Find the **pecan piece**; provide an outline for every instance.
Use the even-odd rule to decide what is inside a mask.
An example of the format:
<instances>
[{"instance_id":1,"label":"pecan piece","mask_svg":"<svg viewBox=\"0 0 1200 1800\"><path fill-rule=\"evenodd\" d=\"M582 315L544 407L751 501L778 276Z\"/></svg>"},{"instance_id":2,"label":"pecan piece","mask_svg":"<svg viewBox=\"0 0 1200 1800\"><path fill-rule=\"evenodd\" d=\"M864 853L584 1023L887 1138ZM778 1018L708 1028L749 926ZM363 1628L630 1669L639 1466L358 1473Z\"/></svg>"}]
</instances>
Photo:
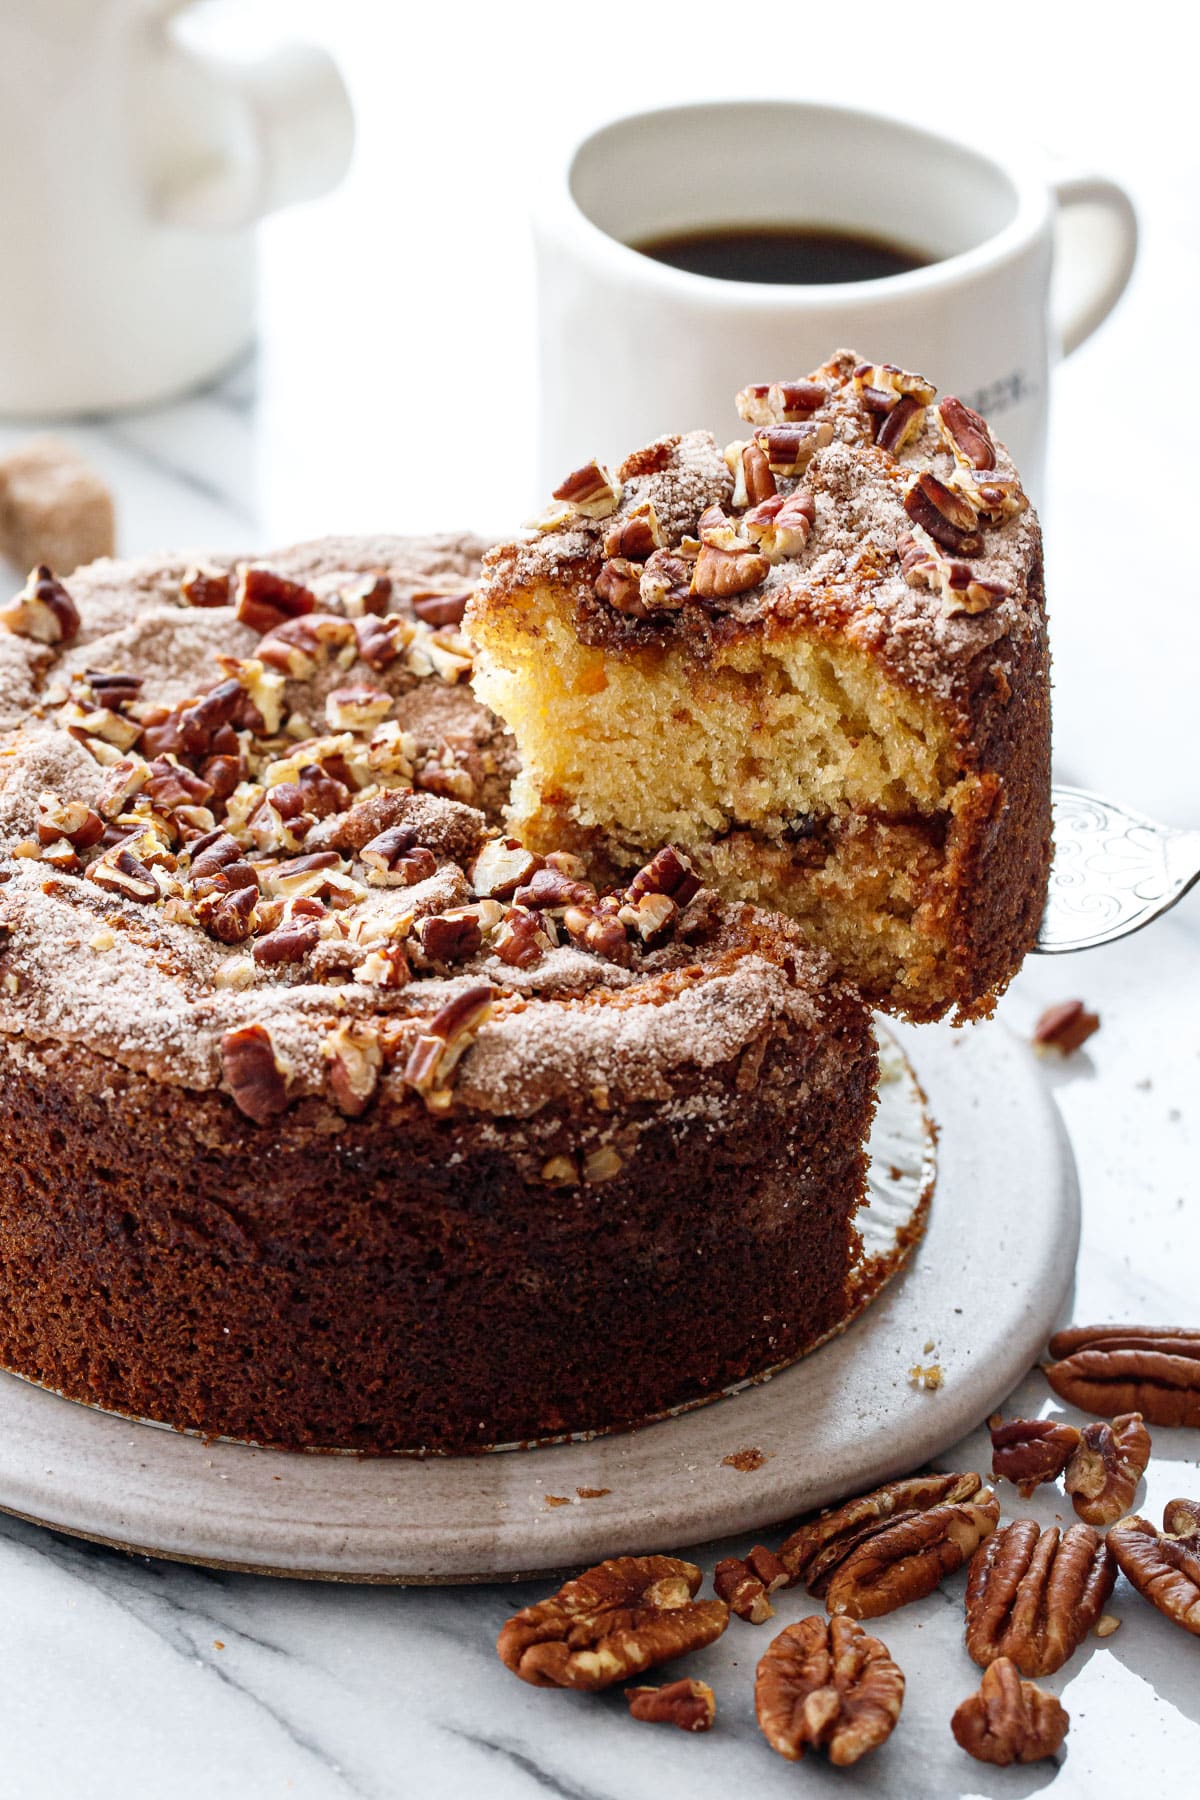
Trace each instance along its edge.
<instances>
[{"instance_id":1,"label":"pecan piece","mask_svg":"<svg viewBox=\"0 0 1200 1800\"><path fill-rule=\"evenodd\" d=\"M508 908L491 944L491 949L500 960L513 967L528 968L536 965L547 951L554 947L554 941L550 934L548 915L517 907Z\"/></svg>"},{"instance_id":2,"label":"pecan piece","mask_svg":"<svg viewBox=\"0 0 1200 1800\"><path fill-rule=\"evenodd\" d=\"M288 579L264 567L249 564L241 570L236 589L236 616L239 621L262 633L268 633L286 620L315 611L316 597L305 585Z\"/></svg>"},{"instance_id":3,"label":"pecan piece","mask_svg":"<svg viewBox=\"0 0 1200 1800\"><path fill-rule=\"evenodd\" d=\"M665 895L672 899L679 908L685 907L699 890L701 883L687 855L669 844L656 853L649 863L636 873L625 891L625 900L634 906L644 895Z\"/></svg>"},{"instance_id":4,"label":"pecan piece","mask_svg":"<svg viewBox=\"0 0 1200 1800\"><path fill-rule=\"evenodd\" d=\"M1193 1635L1200 1636L1200 1503L1174 1499L1164 1509L1164 1530L1159 1533L1147 1519L1136 1514L1115 1523L1106 1536L1119 1568L1137 1591L1166 1617Z\"/></svg>"},{"instance_id":5,"label":"pecan piece","mask_svg":"<svg viewBox=\"0 0 1200 1800\"><path fill-rule=\"evenodd\" d=\"M1070 1718L1057 1698L1038 1689L1032 1682L1022 1680L1012 1660L1002 1656L987 1667L978 1690L959 1705L950 1721L953 1734L960 1746L976 1760L1000 1766L1031 1763L1056 1754L1067 1734Z\"/></svg>"},{"instance_id":6,"label":"pecan piece","mask_svg":"<svg viewBox=\"0 0 1200 1800\"><path fill-rule=\"evenodd\" d=\"M377 1035L369 1026L346 1021L339 1024L326 1038L322 1048L324 1057L331 1063L330 1086L336 1103L345 1116L359 1117L367 1109L376 1087L383 1061Z\"/></svg>"},{"instance_id":7,"label":"pecan piece","mask_svg":"<svg viewBox=\"0 0 1200 1800\"><path fill-rule=\"evenodd\" d=\"M827 1581L826 1606L831 1615L844 1614L858 1619L876 1617L930 1594L944 1576L960 1568L999 1521L999 1503L986 1488L972 1501L943 1503L894 1521L869 1535L851 1549Z\"/></svg>"},{"instance_id":8,"label":"pecan piece","mask_svg":"<svg viewBox=\"0 0 1200 1800\"><path fill-rule=\"evenodd\" d=\"M123 843L118 843L92 864L87 871L87 878L103 888L131 901L146 903L157 901L161 897L159 885L150 869Z\"/></svg>"},{"instance_id":9,"label":"pecan piece","mask_svg":"<svg viewBox=\"0 0 1200 1800\"><path fill-rule=\"evenodd\" d=\"M995 447L986 424L982 417L955 396L948 395L939 405L938 412L942 433L956 460L975 470L989 470L995 468L996 458Z\"/></svg>"},{"instance_id":10,"label":"pecan piece","mask_svg":"<svg viewBox=\"0 0 1200 1800\"><path fill-rule=\"evenodd\" d=\"M188 605L199 608L209 608L228 605L230 597L230 577L228 572L205 566L193 566L184 574L180 584L181 596Z\"/></svg>"},{"instance_id":11,"label":"pecan piece","mask_svg":"<svg viewBox=\"0 0 1200 1800\"><path fill-rule=\"evenodd\" d=\"M773 474L795 475L804 472L817 450L825 447L832 441L833 429L829 422L792 425L772 425L757 431L755 441L764 453L770 470Z\"/></svg>"},{"instance_id":12,"label":"pecan piece","mask_svg":"<svg viewBox=\"0 0 1200 1800\"><path fill-rule=\"evenodd\" d=\"M520 845L517 839L503 837L490 840L483 845L468 874L476 895L509 899L521 885L528 883L542 864L541 859Z\"/></svg>"},{"instance_id":13,"label":"pecan piece","mask_svg":"<svg viewBox=\"0 0 1200 1800\"><path fill-rule=\"evenodd\" d=\"M232 944L246 941L253 933L257 923L258 891L256 886L244 886L225 891L215 891L193 902L193 913L197 923L220 942Z\"/></svg>"},{"instance_id":14,"label":"pecan piece","mask_svg":"<svg viewBox=\"0 0 1200 1800\"><path fill-rule=\"evenodd\" d=\"M958 555L967 555L980 551L983 542L978 532L976 515L966 498L939 480L931 471L925 470L916 476L905 494L903 504L909 518L927 532L934 541Z\"/></svg>"},{"instance_id":15,"label":"pecan piece","mask_svg":"<svg viewBox=\"0 0 1200 1800\"><path fill-rule=\"evenodd\" d=\"M227 1031L221 1039L221 1056L223 1073L237 1107L256 1123L263 1124L287 1107L287 1067L277 1056L269 1031L262 1025L253 1024Z\"/></svg>"},{"instance_id":16,"label":"pecan piece","mask_svg":"<svg viewBox=\"0 0 1200 1800\"><path fill-rule=\"evenodd\" d=\"M543 867L534 871L527 883L517 888L513 896L514 905L530 908L555 910L571 906L584 906L594 903L597 897L595 888L589 883L575 879L552 867Z\"/></svg>"},{"instance_id":17,"label":"pecan piece","mask_svg":"<svg viewBox=\"0 0 1200 1800\"><path fill-rule=\"evenodd\" d=\"M412 929L423 953L430 961L443 963L467 960L481 949L482 935L478 913L471 910L463 909L444 914L427 915L416 922Z\"/></svg>"},{"instance_id":18,"label":"pecan piece","mask_svg":"<svg viewBox=\"0 0 1200 1800\"><path fill-rule=\"evenodd\" d=\"M553 492L552 498L570 508L572 512L594 519L599 519L610 515L619 505L623 490L620 480L614 477L606 467L593 460L569 475Z\"/></svg>"},{"instance_id":19,"label":"pecan piece","mask_svg":"<svg viewBox=\"0 0 1200 1800\"><path fill-rule=\"evenodd\" d=\"M105 828L103 819L83 801L64 801L52 792L44 792L39 796L37 834L40 843L47 845L65 839L76 851L90 848L101 840Z\"/></svg>"},{"instance_id":20,"label":"pecan piece","mask_svg":"<svg viewBox=\"0 0 1200 1800\"><path fill-rule=\"evenodd\" d=\"M692 568L683 555L663 549L655 551L647 560L643 568L639 584L639 596L642 607L648 612L659 610L678 610L688 603Z\"/></svg>"},{"instance_id":21,"label":"pecan piece","mask_svg":"<svg viewBox=\"0 0 1200 1800\"><path fill-rule=\"evenodd\" d=\"M386 691L369 684L362 683L332 690L325 700L325 718L331 730L337 732L343 731L372 730L386 717L393 704L393 696Z\"/></svg>"},{"instance_id":22,"label":"pecan piece","mask_svg":"<svg viewBox=\"0 0 1200 1800\"><path fill-rule=\"evenodd\" d=\"M426 592L422 591L412 594L410 603L416 616L434 629L461 625L471 595L470 591L450 593Z\"/></svg>"},{"instance_id":23,"label":"pecan piece","mask_svg":"<svg viewBox=\"0 0 1200 1800\"><path fill-rule=\"evenodd\" d=\"M628 557L618 556L605 562L594 584L594 592L598 598L620 612L643 619L649 616L647 606L641 595L642 567Z\"/></svg>"},{"instance_id":24,"label":"pecan piece","mask_svg":"<svg viewBox=\"0 0 1200 1800\"><path fill-rule=\"evenodd\" d=\"M393 589L392 580L385 570L377 569L360 574L338 590L344 613L350 618L384 614L388 611ZM463 616L460 608L456 618L449 618L444 622L456 622ZM462 596L462 605L465 606L466 596Z\"/></svg>"},{"instance_id":25,"label":"pecan piece","mask_svg":"<svg viewBox=\"0 0 1200 1800\"><path fill-rule=\"evenodd\" d=\"M644 563L656 549L661 548L664 540L653 501L646 501L632 508L626 517L611 528L604 540L604 553L607 559L619 558L631 563Z\"/></svg>"},{"instance_id":26,"label":"pecan piece","mask_svg":"<svg viewBox=\"0 0 1200 1800\"><path fill-rule=\"evenodd\" d=\"M1057 1481L1081 1440L1078 1428L1062 1421L1016 1419L1005 1422L997 1414L988 1420L993 1449L992 1474L997 1479L1006 1479L1017 1487L1022 1498L1028 1498L1039 1484Z\"/></svg>"},{"instance_id":27,"label":"pecan piece","mask_svg":"<svg viewBox=\"0 0 1200 1800\"><path fill-rule=\"evenodd\" d=\"M751 424L764 425L802 420L822 406L828 398L828 389L823 384L807 379L792 381L754 384L740 390L736 396L735 402L739 416Z\"/></svg>"},{"instance_id":28,"label":"pecan piece","mask_svg":"<svg viewBox=\"0 0 1200 1800\"><path fill-rule=\"evenodd\" d=\"M861 1626L849 1619L826 1620L815 1614L786 1627L773 1641L758 1664L755 1685L755 1708L759 1726L770 1747L788 1760L799 1761L808 1747L824 1747L834 1766L849 1766L884 1742L898 1722L905 1691L905 1678L881 1641L864 1633Z\"/></svg>"},{"instance_id":29,"label":"pecan piece","mask_svg":"<svg viewBox=\"0 0 1200 1800\"><path fill-rule=\"evenodd\" d=\"M8 605L0 610L0 626L13 634L46 645L69 643L78 633L80 622L78 612L68 591L54 576L49 566L39 565L30 571L24 588Z\"/></svg>"},{"instance_id":30,"label":"pecan piece","mask_svg":"<svg viewBox=\"0 0 1200 1800\"><path fill-rule=\"evenodd\" d=\"M870 1533L914 1512L946 1502L969 1500L982 1486L978 1474L937 1473L906 1478L852 1498L803 1522L782 1545L779 1556L795 1580L804 1580L810 1593L820 1593L830 1574L851 1550Z\"/></svg>"},{"instance_id":31,"label":"pecan piece","mask_svg":"<svg viewBox=\"0 0 1200 1800\"><path fill-rule=\"evenodd\" d=\"M435 875L437 863L432 851L418 843L416 831L411 827L399 825L391 827L373 837L361 847L359 854L368 871L368 883L375 886L412 886Z\"/></svg>"},{"instance_id":32,"label":"pecan piece","mask_svg":"<svg viewBox=\"0 0 1200 1800\"><path fill-rule=\"evenodd\" d=\"M480 984L467 989L440 1009L430 1020L410 1051L403 1074L403 1080L421 1094L429 1110L444 1111L449 1107L452 1096L446 1084L449 1075L491 1015L493 990L489 984Z\"/></svg>"},{"instance_id":33,"label":"pecan piece","mask_svg":"<svg viewBox=\"0 0 1200 1800\"><path fill-rule=\"evenodd\" d=\"M1139 1412L1116 1416L1111 1425L1105 1422L1092 1422L1083 1427L1080 1443L1067 1466L1063 1483L1078 1515L1091 1525L1111 1525L1129 1510L1138 1483L1149 1461L1151 1441Z\"/></svg>"},{"instance_id":34,"label":"pecan piece","mask_svg":"<svg viewBox=\"0 0 1200 1800\"><path fill-rule=\"evenodd\" d=\"M744 1559L731 1557L720 1560L714 1570L713 1587L719 1598L725 1600L735 1614L751 1623L760 1624L775 1615L769 1596L780 1588L791 1585L792 1578L783 1562L766 1547L761 1545L753 1547Z\"/></svg>"},{"instance_id":35,"label":"pecan piece","mask_svg":"<svg viewBox=\"0 0 1200 1800\"><path fill-rule=\"evenodd\" d=\"M1088 1524L1072 1525L1063 1536L1056 1526L1043 1531L1034 1520L1022 1520L997 1529L978 1547L971 1561L966 1594L966 1648L975 1662L984 1667L1000 1657L1009 1657L1025 1677L1052 1674L1068 1660L1098 1621L1115 1582L1116 1564L1108 1546Z\"/></svg>"},{"instance_id":36,"label":"pecan piece","mask_svg":"<svg viewBox=\"0 0 1200 1800\"><path fill-rule=\"evenodd\" d=\"M725 1631L730 1613L722 1600L694 1600L702 1578L698 1567L675 1557L620 1557L603 1562L568 1582L551 1598L521 1610L506 1622L497 1641L497 1653L508 1668L531 1685L599 1690L640 1671L708 1645Z\"/></svg>"},{"instance_id":37,"label":"pecan piece","mask_svg":"<svg viewBox=\"0 0 1200 1800\"><path fill-rule=\"evenodd\" d=\"M1051 1363L1043 1369L1051 1388L1070 1404L1108 1418L1137 1410L1150 1425L1200 1427L1200 1329L1164 1326L1106 1325L1068 1328L1050 1339Z\"/></svg>"},{"instance_id":38,"label":"pecan piece","mask_svg":"<svg viewBox=\"0 0 1200 1800\"><path fill-rule=\"evenodd\" d=\"M879 448L896 457L919 433L924 418L925 408L913 395L903 395L883 418L876 433L875 441Z\"/></svg>"},{"instance_id":39,"label":"pecan piece","mask_svg":"<svg viewBox=\"0 0 1200 1800\"><path fill-rule=\"evenodd\" d=\"M1041 1014L1035 1026L1031 1041L1038 1054L1055 1053L1063 1057L1075 1053L1100 1027L1099 1015L1087 1010L1080 999L1072 999L1052 1005Z\"/></svg>"},{"instance_id":40,"label":"pecan piece","mask_svg":"<svg viewBox=\"0 0 1200 1800\"><path fill-rule=\"evenodd\" d=\"M271 967L302 962L314 950L320 939L320 925L314 918L297 917L286 920L254 942L252 957L257 964Z\"/></svg>"},{"instance_id":41,"label":"pecan piece","mask_svg":"<svg viewBox=\"0 0 1200 1800\"><path fill-rule=\"evenodd\" d=\"M800 554L806 546L815 518L815 500L806 490L798 489L788 496L774 496L755 506L742 517L741 524L747 536L772 563Z\"/></svg>"},{"instance_id":42,"label":"pecan piece","mask_svg":"<svg viewBox=\"0 0 1200 1800\"><path fill-rule=\"evenodd\" d=\"M715 1698L712 1688L702 1681L683 1678L660 1687L644 1686L625 1689L631 1717L640 1721L670 1724L690 1732L708 1731L711 1727L715 1716Z\"/></svg>"}]
</instances>

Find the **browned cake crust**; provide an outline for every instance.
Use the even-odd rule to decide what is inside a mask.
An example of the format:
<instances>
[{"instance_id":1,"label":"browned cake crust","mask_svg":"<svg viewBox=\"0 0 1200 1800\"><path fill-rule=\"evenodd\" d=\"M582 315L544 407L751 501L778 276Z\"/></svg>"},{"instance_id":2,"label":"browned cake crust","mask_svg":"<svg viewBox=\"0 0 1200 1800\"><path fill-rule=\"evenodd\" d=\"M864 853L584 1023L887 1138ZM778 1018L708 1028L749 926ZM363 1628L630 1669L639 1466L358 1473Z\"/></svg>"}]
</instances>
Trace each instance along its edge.
<instances>
[{"instance_id":1,"label":"browned cake crust","mask_svg":"<svg viewBox=\"0 0 1200 1800\"><path fill-rule=\"evenodd\" d=\"M524 854L442 784L465 773L483 803L511 747L458 677L454 627L416 634L411 592L469 579L476 545L376 540L318 545L271 558L270 573L306 583L320 647L254 609L282 592L237 566L228 605L183 605L184 565L96 565L58 591L34 583L0 641L10 728L0 767L0 1366L102 1407L283 1447L460 1450L628 1423L700 1397L797 1355L844 1317L877 1065L866 1012L786 922L717 901L669 851L605 902L569 858ZM355 574L386 569L395 656L383 659L374 626L355 623L356 658L344 625L363 595ZM454 707L456 755L444 756L422 722ZM307 641L311 654L276 687L262 673ZM221 798L220 756L237 762L238 785Z\"/></svg>"},{"instance_id":2,"label":"browned cake crust","mask_svg":"<svg viewBox=\"0 0 1200 1800\"><path fill-rule=\"evenodd\" d=\"M638 450L613 474L594 464L564 482L560 501L520 540L492 551L466 620L479 649L475 689L513 729L522 761L510 822L536 844L543 831L613 869L637 860L662 820L720 892L778 907L796 918L870 1000L916 1019L987 1014L1034 941L1043 906L1051 847L1049 666L1040 531L1009 458L976 415L917 376L840 352L808 380L744 390L742 436L723 451L708 433L692 432Z\"/></svg>"}]
</instances>

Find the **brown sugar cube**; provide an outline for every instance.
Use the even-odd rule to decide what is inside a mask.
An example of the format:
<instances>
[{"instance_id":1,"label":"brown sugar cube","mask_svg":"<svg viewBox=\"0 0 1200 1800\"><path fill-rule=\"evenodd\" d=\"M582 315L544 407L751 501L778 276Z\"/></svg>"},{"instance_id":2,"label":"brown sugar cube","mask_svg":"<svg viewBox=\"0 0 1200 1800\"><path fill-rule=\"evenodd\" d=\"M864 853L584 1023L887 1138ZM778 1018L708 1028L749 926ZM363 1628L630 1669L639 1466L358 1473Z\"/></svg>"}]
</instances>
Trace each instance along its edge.
<instances>
[{"instance_id":1,"label":"brown sugar cube","mask_svg":"<svg viewBox=\"0 0 1200 1800\"><path fill-rule=\"evenodd\" d=\"M113 495L98 475L70 445L51 436L31 439L0 459L0 552L21 571L38 564L48 565L56 574L67 575L80 565L115 552L115 525Z\"/></svg>"}]
</instances>

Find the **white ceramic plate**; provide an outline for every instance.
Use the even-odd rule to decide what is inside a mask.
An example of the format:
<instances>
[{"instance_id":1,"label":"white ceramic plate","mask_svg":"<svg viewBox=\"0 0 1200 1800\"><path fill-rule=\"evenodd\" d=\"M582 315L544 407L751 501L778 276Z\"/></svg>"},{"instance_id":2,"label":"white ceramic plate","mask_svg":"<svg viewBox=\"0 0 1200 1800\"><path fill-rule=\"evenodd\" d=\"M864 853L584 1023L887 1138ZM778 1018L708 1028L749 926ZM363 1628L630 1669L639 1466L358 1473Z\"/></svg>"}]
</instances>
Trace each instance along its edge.
<instances>
[{"instance_id":1,"label":"white ceramic plate","mask_svg":"<svg viewBox=\"0 0 1200 1800\"><path fill-rule=\"evenodd\" d=\"M1040 1353L1071 1281L1078 1239L1078 1199L1070 1148L1027 1046L992 1024L963 1031L937 1027L895 1033L917 1068L939 1130L937 1191L921 1250L845 1332L770 1380L635 1432L534 1449L460 1458L386 1459L290 1454L184 1436L85 1408L10 1376L0 1375L0 1508L40 1523L154 1555L312 1578L420 1583L494 1579L587 1564L608 1554L664 1550L765 1526L920 1465L963 1436L1002 1400ZM870 1250L882 1254L911 1217L927 1171L919 1089L902 1070L888 1086L872 1145L874 1168ZM943 1385L931 1392L908 1379L915 1365L939 1367Z\"/></svg>"}]
</instances>

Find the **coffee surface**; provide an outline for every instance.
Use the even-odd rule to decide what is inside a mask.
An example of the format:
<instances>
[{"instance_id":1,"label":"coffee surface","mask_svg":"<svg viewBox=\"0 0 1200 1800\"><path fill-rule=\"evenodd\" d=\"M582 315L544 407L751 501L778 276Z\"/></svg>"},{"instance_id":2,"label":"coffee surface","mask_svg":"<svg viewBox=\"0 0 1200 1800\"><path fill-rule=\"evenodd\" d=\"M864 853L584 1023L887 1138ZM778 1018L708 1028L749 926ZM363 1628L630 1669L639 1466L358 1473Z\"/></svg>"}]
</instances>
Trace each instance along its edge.
<instances>
[{"instance_id":1,"label":"coffee surface","mask_svg":"<svg viewBox=\"0 0 1200 1800\"><path fill-rule=\"evenodd\" d=\"M719 279L759 283L816 285L874 280L920 268L935 260L912 248L871 236L825 229L782 225L762 227L720 226L644 239L631 246L646 256L685 271Z\"/></svg>"}]
</instances>

